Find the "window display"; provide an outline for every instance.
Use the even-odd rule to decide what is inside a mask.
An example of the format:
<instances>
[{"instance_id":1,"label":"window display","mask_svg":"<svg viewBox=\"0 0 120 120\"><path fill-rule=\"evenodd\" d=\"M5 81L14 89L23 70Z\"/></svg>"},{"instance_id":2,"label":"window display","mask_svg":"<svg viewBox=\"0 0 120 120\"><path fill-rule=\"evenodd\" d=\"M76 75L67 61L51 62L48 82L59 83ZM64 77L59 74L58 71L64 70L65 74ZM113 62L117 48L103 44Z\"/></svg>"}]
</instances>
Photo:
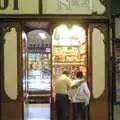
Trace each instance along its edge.
<instances>
[{"instance_id":1,"label":"window display","mask_svg":"<svg viewBox=\"0 0 120 120\"><path fill-rule=\"evenodd\" d=\"M51 50L50 45L51 39L50 35L46 32L41 30L33 30L28 33L28 76L27 80L28 84L28 91L35 91L44 90L48 91L51 90L51 68L50 66L51 62L50 64L51 58Z\"/></svg>"},{"instance_id":2,"label":"window display","mask_svg":"<svg viewBox=\"0 0 120 120\"><path fill-rule=\"evenodd\" d=\"M71 28L68 28L67 25L61 25L55 28L52 38L53 42L52 47L52 66L53 84L53 90L54 88L54 81L57 76L65 69L69 70L71 74L71 78L75 79L75 75L76 71L81 70L84 74L84 76L86 76L87 64L87 47L85 35L85 28L84 30L81 26L73 25L72 24Z\"/></svg>"},{"instance_id":3,"label":"window display","mask_svg":"<svg viewBox=\"0 0 120 120\"><path fill-rule=\"evenodd\" d=\"M31 53L29 54L28 55L28 59L29 63L28 64L29 68L28 72L29 76L29 81L28 79L29 85L29 90L50 90L51 81L50 78L51 78L50 73L51 69L50 68L50 54L41 54Z\"/></svg>"},{"instance_id":4,"label":"window display","mask_svg":"<svg viewBox=\"0 0 120 120\"><path fill-rule=\"evenodd\" d=\"M52 86L54 85L54 79L65 69L69 69L71 73L71 78L75 79L75 75L76 71L81 70L84 74L84 76L86 76L87 70L87 51L86 33L85 29L83 27L76 25L71 25L71 27L69 27L66 25L61 25L57 27L56 27L53 32L52 39L49 35L49 37L45 37L42 30L36 30L33 32L34 31L29 32L28 37L28 41L27 46L28 44L27 61L28 59L27 66L27 77L28 91L45 90L51 90L51 83L53 83ZM51 69L52 70L52 78L51 76ZM51 50L51 46L52 48L52 53ZM42 34L39 33L41 32ZM52 47L51 45L52 42Z\"/></svg>"}]
</instances>

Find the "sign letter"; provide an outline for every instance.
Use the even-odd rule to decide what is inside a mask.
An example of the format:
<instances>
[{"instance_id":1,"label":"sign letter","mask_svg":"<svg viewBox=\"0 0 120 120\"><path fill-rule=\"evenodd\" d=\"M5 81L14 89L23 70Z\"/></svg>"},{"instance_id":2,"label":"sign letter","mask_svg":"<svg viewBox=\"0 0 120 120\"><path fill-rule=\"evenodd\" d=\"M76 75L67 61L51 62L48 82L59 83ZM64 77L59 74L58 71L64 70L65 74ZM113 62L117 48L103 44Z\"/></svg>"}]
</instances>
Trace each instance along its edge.
<instances>
[{"instance_id":1,"label":"sign letter","mask_svg":"<svg viewBox=\"0 0 120 120\"><path fill-rule=\"evenodd\" d=\"M14 0L14 6L13 10L19 10L18 5L18 0Z\"/></svg>"},{"instance_id":2,"label":"sign letter","mask_svg":"<svg viewBox=\"0 0 120 120\"><path fill-rule=\"evenodd\" d=\"M0 0L0 9L6 9L8 6L8 0L3 0L3 1L2 3L2 0ZM3 5L1 4L3 3Z\"/></svg>"}]
</instances>

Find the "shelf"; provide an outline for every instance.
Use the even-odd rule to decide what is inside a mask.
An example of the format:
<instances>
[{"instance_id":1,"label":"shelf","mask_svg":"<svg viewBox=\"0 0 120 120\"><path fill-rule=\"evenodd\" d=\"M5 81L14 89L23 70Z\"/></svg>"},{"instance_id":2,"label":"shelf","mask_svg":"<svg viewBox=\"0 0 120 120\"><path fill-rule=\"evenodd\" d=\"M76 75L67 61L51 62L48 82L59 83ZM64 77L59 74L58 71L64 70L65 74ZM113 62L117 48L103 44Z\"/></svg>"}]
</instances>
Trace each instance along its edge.
<instances>
[{"instance_id":1,"label":"shelf","mask_svg":"<svg viewBox=\"0 0 120 120\"><path fill-rule=\"evenodd\" d=\"M63 52L64 56L80 56L81 57L85 55L87 56L87 53L85 52L83 53L77 54L79 55L72 53L74 54L66 54L68 53L64 54ZM60 55L60 53L56 54L58 53L53 53L53 56L62 56L62 52Z\"/></svg>"},{"instance_id":2,"label":"shelf","mask_svg":"<svg viewBox=\"0 0 120 120\"><path fill-rule=\"evenodd\" d=\"M80 47L80 45L53 45L53 49L55 47Z\"/></svg>"},{"instance_id":3,"label":"shelf","mask_svg":"<svg viewBox=\"0 0 120 120\"><path fill-rule=\"evenodd\" d=\"M55 47L80 47L87 44L86 43L85 41L84 43L83 43L79 45L53 45L53 49Z\"/></svg>"},{"instance_id":4,"label":"shelf","mask_svg":"<svg viewBox=\"0 0 120 120\"><path fill-rule=\"evenodd\" d=\"M74 63L70 62L72 63L65 62L63 63L51 63L54 65L76 65L87 66L80 63Z\"/></svg>"}]
</instances>

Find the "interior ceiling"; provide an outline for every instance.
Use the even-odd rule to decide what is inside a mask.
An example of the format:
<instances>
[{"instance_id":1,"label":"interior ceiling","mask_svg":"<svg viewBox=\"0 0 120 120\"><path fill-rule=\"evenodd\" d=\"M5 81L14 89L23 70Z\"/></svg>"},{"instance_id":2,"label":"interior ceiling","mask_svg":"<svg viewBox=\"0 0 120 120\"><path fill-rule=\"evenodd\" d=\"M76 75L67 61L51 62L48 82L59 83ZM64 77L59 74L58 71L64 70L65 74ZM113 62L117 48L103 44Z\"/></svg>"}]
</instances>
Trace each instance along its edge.
<instances>
[{"instance_id":1,"label":"interior ceiling","mask_svg":"<svg viewBox=\"0 0 120 120\"><path fill-rule=\"evenodd\" d=\"M50 34L49 35L46 31L40 30L32 30L34 31L30 31L28 34L28 46L32 44L35 45L39 45L38 44L42 45L43 43L46 44L50 44L51 37ZM40 33L44 33L46 36L45 40L44 38L43 40L40 36ZM38 46L36 46L36 47L37 47Z\"/></svg>"},{"instance_id":2,"label":"interior ceiling","mask_svg":"<svg viewBox=\"0 0 120 120\"><path fill-rule=\"evenodd\" d=\"M36 22L32 21L34 22L25 22L25 27L29 28L30 29L48 29L50 24L50 22L42 22L34 21Z\"/></svg>"},{"instance_id":3,"label":"interior ceiling","mask_svg":"<svg viewBox=\"0 0 120 120\"><path fill-rule=\"evenodd\" d=\"M46 39L44 40L44 44L49 44L49 42L51 38L52 37L48 34L50 33L46 31L49 31L50 26L50 22L46 22L36 21L32 21L30 22L25 22L24 25L24 30L27 34L28 38L28 47L31 43L32 44L37 46L37 44L42 44L42 39L41 39L39 34L42 33L44 33L46 35Z\"/></svg>"}]
</instances>

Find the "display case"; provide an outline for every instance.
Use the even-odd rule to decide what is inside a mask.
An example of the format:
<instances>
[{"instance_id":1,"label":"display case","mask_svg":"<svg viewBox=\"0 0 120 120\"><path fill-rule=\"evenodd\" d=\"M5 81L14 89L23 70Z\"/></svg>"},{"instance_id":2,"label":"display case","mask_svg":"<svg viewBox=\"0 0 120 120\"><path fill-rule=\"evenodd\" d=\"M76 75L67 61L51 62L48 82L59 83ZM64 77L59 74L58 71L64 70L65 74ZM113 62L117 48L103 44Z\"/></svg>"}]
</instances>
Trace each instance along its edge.
<instances>
[{"instance_id":1,"label":"display case","mask_svg":"<svg viewBox=\"0 0 120 120\"><path fill-rule=\"evenodd\" d=\"M44 90L48 90L48 92L51 88L51 76L50 72L51 74L50 61L50 54L46 52L47 53L29 53L28 56L28 69L29 67L28 72L29 79L28 83L29 81L28 87L29 85L28 90L31 91Z\"/></svg>"},{"instance_id":2,"label":"display case","mask_svg":"<svg viewBox=\"0 0 120 120\"><path fill-rule=\"evenodd\" d=\"M28 102L30 102L49 103L49 102L51 95L51 69L52 71L51 64L51 38L49 34L44 30L31 30L26 34L27 36L27 49L26 53L27 53L26 63L26 67L25 72L26 70L27 76L25 80L23 80L23 83L25 87L27 84L27 90Z\"/></svg>"},{"instance_id":3,"label":"display case","mask_svg":"<svg viewBox=\"0 0 120 120\"><path fill-rule=\"evenodd\" d=\"M70 70L71 73L75 71L75 70L79 70L83 71L84 75L86 74L86 61L87 57L86 52L84 49L83 52L80 45L77 46L54 46L53 49L53 55L52 59L53 63L53 74L57 74L58 75L65 69ZM85 45L84 46L85 48Z\"/></svg>"}]
</instances>

